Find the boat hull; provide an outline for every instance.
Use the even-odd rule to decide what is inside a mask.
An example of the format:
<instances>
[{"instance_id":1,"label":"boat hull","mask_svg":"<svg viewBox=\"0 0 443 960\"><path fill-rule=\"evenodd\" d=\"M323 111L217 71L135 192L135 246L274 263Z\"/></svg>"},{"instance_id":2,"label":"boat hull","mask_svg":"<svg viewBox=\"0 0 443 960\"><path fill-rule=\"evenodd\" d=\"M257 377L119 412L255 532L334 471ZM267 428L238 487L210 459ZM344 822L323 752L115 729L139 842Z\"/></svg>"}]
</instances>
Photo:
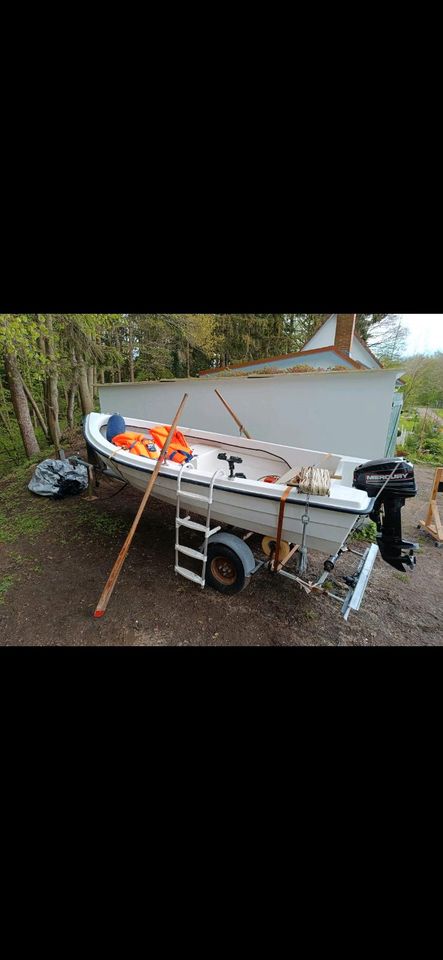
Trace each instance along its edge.
<instances>
[{"instance_id":1,"label":"boat hull","mask_svg":"<svg viewBox=\"0 0 443 960\"><path fill-rule=\"evenodd\" d=\"M211 483L214 478L210 519L211 525L230 525L265 536L275 537L282 497L286 489L285 475L293 475L305 464L328 468L332 476L330 496L303 496L296 487L286 498L281 538L291 543L301 543L304 529L303 518L308 513L306 547L328 554L335 554L359 518L371 512L372 503L365 493L354 488L352 482L354 470L360 461L338 455L216 434L184 427L180 427L193 451L193 459L181 472L181 506L189 512L206 518L207 503L186 498L186 492L208 497ZM105 438L109 415L92 413L86 418L84 428L86 443L106 468L141 492L145 491L156 462L114 446ZM161 468L151 496L175 506L180 465L167 461ZM242 472L231 478L225 452L239 454ZM126 418L127 430L148 432L155 423ZM264 476L277 472L282 482L264 483Z\"/></svg>"},{"instance_id":2,"label":"boat hull","mask_svg":"<svg viewBox=\"0 0 443 960\"><path fill-rule=\"evenodd\" d=\"M265 536L275 536L277 527L281 497L261 496L238 490L226 490L214 484L211 523L230 525ZM335 510L331 507L321 508L311 504L308 509L309 520L306 542L307 548L330 554L336 552L348 535L359 516L354 513ZM153 467L143 469L118 462L98 453L101 463L142 493L146 490ZM288 500L285 507L282 536L287 542L300 543L303 531L302 517L306 512L306 503L292 503ZM206 516L207 505L186 499L186 492L208 495L209 484L182 473L181 489L182 507L199 516ZM176 506L178 475L170 477L160 471L152 493L153 498ZM223 478L226 485L227 479Z\"/></svg>"}]
</instances>

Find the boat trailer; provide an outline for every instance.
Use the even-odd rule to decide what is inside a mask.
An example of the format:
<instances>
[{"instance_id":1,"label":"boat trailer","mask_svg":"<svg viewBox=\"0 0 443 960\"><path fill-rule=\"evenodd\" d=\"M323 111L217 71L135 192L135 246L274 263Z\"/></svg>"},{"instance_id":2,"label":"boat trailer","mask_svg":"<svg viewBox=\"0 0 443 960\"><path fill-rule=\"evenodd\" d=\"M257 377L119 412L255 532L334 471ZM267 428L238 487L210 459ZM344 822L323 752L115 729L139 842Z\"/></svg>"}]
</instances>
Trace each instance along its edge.
<instances>
[{"instance_id":1,"label":"boat trailer","mask_svg":"<svg viewBox=\"0 0 443 960\"><path fill-rule=\"evenodd\" d=\"M378 551L378 544L372 544L362 553L344 544L335 556L328 558L324 563L324 571L318 580L314 583L304 580L299 576L283 569L281 565L275 572L296 582L307 593L320 593L342 604L341 611L343 618L347 620L351 611L359 611ZM350 575L344 575L342 578L348 589L345 596L339 593L332 592L331 587L335 587L338 592L343 586L331 575L337 561L343 553L351 553L361 558L356 570Z\"/></svg>"},{"instance_id":2,"label":"boat trailer","mask_svg":"<svg viewBox=\"0 0 443 960\"><path fill-rule=\"evenodd\" d=\"M223 529L219 526L211 528L210 519L213 486L216 474L212 479L208 498L186 492L181 487L181 470L177 487L175 559L175 572L204 588L207 583L218 591L227 595L238 593L248 585L251 577L264 570L273 575L282 576L294 582L307 594L323 595L340 604L342 617L347 620L351 612L360 608L379 548L378 544L372 544L361 552L347 545L360 521L358 520L337 552L324 561L322 574L314 582L301 575L307 571L307 552L304 542L306 536L308 516L306 512L301 545L289 544L281 540L281 511L275 539L263 537L261 555L254 554L247 542L251 537L260 536L250 531L243 531L234 525ZM84 499L95 500L92 488L99 486L100 478L104 476L111 480L118 480L115 474L99 462L93 451L88 449L88 463L78 456L73 459L88 466L89 482L88 494ZM198 523L187 516L181 516L182 500L198 499L207 501L206 523ZM347 552L359 558L358 566L351 574L342 576L341 582L333 576L337 562ZM204 539L198 550L180 543L179 531L184 527L204 534ZM203 563L201 575L180 564L181 554ZM296 573L287 569L288 562L295 557Z\"/></svg>"},{"instance_id":3,"label":"boat trailer","mask_svg":"<svg viewBox=\"0 0 443 960\"><path fill-rule=\"evenodd\" d=\"M309 495L307 496L305 512L302 518L303 528L301 545L285 543L281 538L285 500L290 491L290 486L282 497L275 540L269 537L262 538L262 552L266 555L264 559L255 555L246 541L257 534L231 526L222 530L220 526L211 527L210 517L214 484L219 471L214 472L207 497L182 490L181 482L185 464L178 475L176 509L175 572L204 588L207 582L218 591L230 595L240 592L248 585L250 578L262 570L289 578L308 594L313 593L324 595L340 603L342 616L346 621L351 611L359 611L379 548L377 544L372 544L362 553L346 545L358 523L358 519L335 555L330 555L324 563L324 573L314 582L303 578L302 574L307 570L307 550L305 543L309 521ZM360 558L359 564L353 573L342 578L347 589L346 594L340 594L343 584L334 578L332 574L339 559L345 553L354 554ZM203 501L206 505L206 517L203 523L192 520L189 514L181 516L182 498L186 501ZM204 539L198 550L185 545L180 541L180 531L184 528L204 534ZM182 554L202 563L201 574L182 566L181 561ZM293 557L297 566L297 573L292 572L285 568Z\"/></svg>"},{"instance_id":4,"label":"boat trailer","mask_svg":"<svg viewBox=\"0 0 443 960\"><path fill-rule=\"evenodd\" d=\"M235 593L247 586L251 578L264 570L273 575L282 576L294 582L307 594L323 595L340 604L342 617L347 621L351 611L359 611L366 589L379 549L377 544L371 544L362 552L343 544L334 556L330 556L324 561L322 574L314 582L287 568L287 564L299 551L299 545L288 544L284 546L288 551L285 557L277 564L273 553L264 559L251 550L246 541L256 534L249 532L241 533L237 528L215 533L206 547L206 562L211 562L205 581L192 571L182 569L176 571L204 587L207 581L222 593ZM335 567L343 554L352 554L359 558L358 566L351 574L343 575L340 582L334 575ZM230 557L223 557L223 546L237 557L237 566L242 565L244 572L242 585L234 590L234 566ZM205 549L203 544L199 549L202 556ZM347 540L353 535L351 530Z\"/></svg>"}]
</instances>

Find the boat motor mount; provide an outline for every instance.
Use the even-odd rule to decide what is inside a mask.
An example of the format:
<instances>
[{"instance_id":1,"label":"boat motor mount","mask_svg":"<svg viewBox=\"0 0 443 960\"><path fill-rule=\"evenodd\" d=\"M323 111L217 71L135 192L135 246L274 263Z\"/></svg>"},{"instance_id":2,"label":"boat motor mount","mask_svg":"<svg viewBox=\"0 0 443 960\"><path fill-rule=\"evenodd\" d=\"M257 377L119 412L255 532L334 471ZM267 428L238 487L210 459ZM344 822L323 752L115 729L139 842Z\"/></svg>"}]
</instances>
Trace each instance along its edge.
<instances>
[{"instance_id":1,"label":"boat motor mount","mask_svg":"<svg viewBox=\"0 0 443 960\"><path fill-rule=\"evenodd\" d=\"M398 570L404 571L406 567L412 568L416 562L415 553L419 548L418 544L402 539L401 512L406 498L415 497L417 490L413 464L403 458L389 458L366 462L354 470L353 487L366 491L369 498L376 498L370 517L376 524L378 545L383 559ZM407 554L401 551L408 550Z\"/></svg>"},{"instance_id":2,"label":"boat motor mount","mask_svg":"<svg viewBox=\"0 0 443 960\"><path fill-rule=\"evenodd\" d=\"M217 459L227 461L229 466L230 471L229 478L242 478L246 479L245 474L241 473L235 473L235 464L240 464L243 462L242 458L231 455L228 459L227 453L219 453Z\"/></svg>"}]
</instances>

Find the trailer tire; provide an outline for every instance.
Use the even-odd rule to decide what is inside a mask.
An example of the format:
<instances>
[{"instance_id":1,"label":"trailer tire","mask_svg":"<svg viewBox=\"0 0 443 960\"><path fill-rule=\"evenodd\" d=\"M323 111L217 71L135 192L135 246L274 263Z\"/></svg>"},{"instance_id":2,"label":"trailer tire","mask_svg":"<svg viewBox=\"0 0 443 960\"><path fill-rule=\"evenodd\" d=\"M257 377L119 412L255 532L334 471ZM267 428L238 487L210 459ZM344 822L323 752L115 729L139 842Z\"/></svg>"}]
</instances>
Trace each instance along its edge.
<instances>
[{"instance_id":1,"label":"trailer tire","mask_svg":"<svg viewBox=\"0 0 443 960\"><path fill-rule=\"evenodd\" d=\"M235 550L223 543L216 542L208 545L206 576L207 584L225 595L233 595L240 592L248 585L250 578L247 572L244 561L240 555Z\"/></svg>"}]
</instances>

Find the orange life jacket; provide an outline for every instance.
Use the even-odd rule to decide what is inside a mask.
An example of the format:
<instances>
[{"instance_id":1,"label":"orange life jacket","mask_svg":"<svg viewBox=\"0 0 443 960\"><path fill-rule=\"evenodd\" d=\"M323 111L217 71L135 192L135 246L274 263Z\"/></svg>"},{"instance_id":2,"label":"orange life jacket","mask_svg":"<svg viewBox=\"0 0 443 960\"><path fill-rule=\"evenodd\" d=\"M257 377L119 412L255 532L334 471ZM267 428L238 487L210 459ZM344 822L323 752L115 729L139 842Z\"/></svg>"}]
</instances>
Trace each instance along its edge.
<instances>
[{"instance_id":1,"label":"orange life jacket","mask_svg":"<svg viewBox=\"0 0 443 960\"><path fill-rule=\"evenodd\" d=\"M119 434L113 438L113 444L137 455L153 459L159 459L159 451L155 449L154 443L150 438L138 433L127 431L125 433Z\"/></svg>"},{"instance_id":2,"label":"orange life jacket","mask_svg":"<svg viewBox=\"0 0 443 960\"><path fill-rule=\"evenodd\" d=\"M176 430L168 447L167 454L167 458L174 462L181 463L192 460L192 450L188 445L182 433L178 430ZM150 432L157 446L162 448L167 438L170 428L167 426L161 426L150 428Z\"/></svg>"}]
</instances>

